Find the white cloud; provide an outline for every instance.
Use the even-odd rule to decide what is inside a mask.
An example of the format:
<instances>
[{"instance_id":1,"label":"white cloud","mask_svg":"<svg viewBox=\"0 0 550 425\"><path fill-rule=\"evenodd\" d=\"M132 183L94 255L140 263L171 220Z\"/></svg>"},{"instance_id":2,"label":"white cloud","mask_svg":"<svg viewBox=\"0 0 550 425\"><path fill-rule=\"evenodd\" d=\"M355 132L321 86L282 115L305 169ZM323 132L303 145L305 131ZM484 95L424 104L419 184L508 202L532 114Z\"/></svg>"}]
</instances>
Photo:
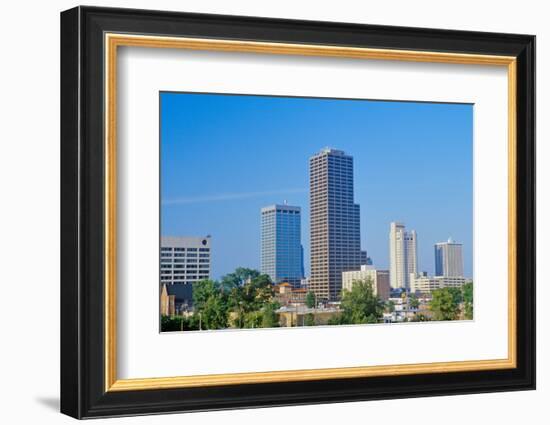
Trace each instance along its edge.
<instances>
[{"instance_id":1,"label":"white cloud","mask_svg":"<svg viewBox=\"0 0 550 425\"><path fill-rule=\"evenodd\" d=\"M167 199L162 201L162 205L172 205L193 204L228 201L235 200L265 196L290 194L295 193L304 193L308 190L304 188L287 188L289 189L284 189L268 191L248 192L214 194L202 196Z\"/></svg>"}]
</instances>

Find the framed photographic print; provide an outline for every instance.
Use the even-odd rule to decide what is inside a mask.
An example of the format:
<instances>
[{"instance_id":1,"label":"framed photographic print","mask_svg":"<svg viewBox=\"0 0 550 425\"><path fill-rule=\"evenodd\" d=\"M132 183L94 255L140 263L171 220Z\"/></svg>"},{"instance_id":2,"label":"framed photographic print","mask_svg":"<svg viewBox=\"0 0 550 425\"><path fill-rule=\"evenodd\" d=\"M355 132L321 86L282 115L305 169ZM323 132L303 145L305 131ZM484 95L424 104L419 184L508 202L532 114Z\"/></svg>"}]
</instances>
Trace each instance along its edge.
<instances>
[{"instance_id":1,"label":"framed photographic print","mask_svg":"<svg viewBox=\"0 0 550 425\"><path fill-rule=\"evenodd\" d=\"M120 9L78 7L61 13L61 159L62 165L61 412L81 418L531 389L535 388L535 233L534 36Z\"/></svg>"}]
</instances>

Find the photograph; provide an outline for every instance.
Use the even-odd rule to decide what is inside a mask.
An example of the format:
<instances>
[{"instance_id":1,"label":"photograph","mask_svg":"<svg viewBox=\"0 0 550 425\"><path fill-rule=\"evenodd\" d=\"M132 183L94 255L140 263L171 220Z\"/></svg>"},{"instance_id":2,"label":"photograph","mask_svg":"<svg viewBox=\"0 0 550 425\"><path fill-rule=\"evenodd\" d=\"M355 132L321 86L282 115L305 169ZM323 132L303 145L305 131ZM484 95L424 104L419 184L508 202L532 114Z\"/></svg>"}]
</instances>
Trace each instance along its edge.
<instances>
[{"instance_id":1,"label":"photograph","mask_svg":"<svg viewBox=\"0 0 550 425\"><path fill-rule=\"evenodd\" d=\"M345 417L353 402L371 401L372 420L386 421L396 399L413 399L440 418L452 409L441 396L475 394L502 399L504 392L536 389L536 142L536 35L545 25L526 26L516 10L498 11L505 21L488 18L492 10L473 15L465 7L431 20L394 6L385 17L336 5L330 14L314 16L310 7L295 5L277 15L237 9L158 10L81 6L64 10L52 33L61 59L57 84L39 85L48 89L60 85L60 120L46 119L60 128L60 186L60 261L51 263L59 266L61 291L52 291L60 315L52 326L60 338L58 369L43 367L59 388L59 411L77 419L260 408L311 405L305 417L328 417L322 404L340 403L345 412L337 412L327 423ZM25 144L23 159L52 165ZM35 201L37 178L30 189L17 194ZM17 244L28 243L19 230ZM181 421L182 417L167 415L164 420ZM48 49L35 49L39 60ZM529 409L541 405L539 396ZM21 136L21 125L11 140Z\"/></svg>"},{"instance_id":2,"label":"photograph","mask_svg":"<svg viewBox=\"0 0 550 425\"><path fill-rule=\"evenodd\" d=\"M384 100L161 91L159 95L160 204L159 269L159 284L160 332L177 332L349 325L363 326L474 320L473 207L474 194L473 175L473 104Z\"/></svg>"}]
</instances>

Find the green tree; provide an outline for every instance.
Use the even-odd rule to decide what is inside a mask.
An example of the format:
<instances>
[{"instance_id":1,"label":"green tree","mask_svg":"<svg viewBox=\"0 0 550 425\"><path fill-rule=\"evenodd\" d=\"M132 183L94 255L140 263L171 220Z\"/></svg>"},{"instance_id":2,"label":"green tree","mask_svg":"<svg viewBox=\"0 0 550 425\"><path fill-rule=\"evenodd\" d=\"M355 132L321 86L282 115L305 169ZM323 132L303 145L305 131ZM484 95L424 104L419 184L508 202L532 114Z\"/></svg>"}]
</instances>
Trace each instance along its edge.
<instances>
[{"instance_id":1,"label":"green tree","mask_svg":"<svg viewBox=\"0 0 550 425\"><path fill-rule=\"evenodd\" d=\"M465 319L469 320L473 319L473 282L468 282L462 286L462 292L464 307L464 315Z\"/></svg>"},{"instance_id":2,"label":"green tree","mask_svg":"<svg viewBox=\"0 0 550 425\"><path fill-rule=\"evenodd\" d=\"M353 282L351 291L344 291L341 303L341 307L343 311L342 315L345 323L352 324L377 323L383 314L384 306L383 302L374 294L372 279L368 278L364 280L358 280Z\"/></svg>"},{"instance_id":3,"label":"green tree","mask_svg":"<svg viewBox=\"0 0 550 425\"><path fill-rule=\"evenodd\" d=\"M228 313L227 304L223 297L218 295L219 296L210 297L199 312L199 317L201 321L201 327L204 329L224 329L228 327Z\"/></svg>"},{"instance_id":4,"label":"green tree","mask_svg":"<svg viewBox=\"0 0 550 425\"><path fill-rule=\"evenodd\" d=\"M315 326L315 319L313 314L311 313L307 313L304 319L304 326Z\"/></svg>"},{"instance_id":5,"label":"green tree","mask_svg":"<svg viewBox=\"0 0 550 425\"><path fill-rule=\"evenodd\" d=\"M421 313L416 313L412 319L411 321L414 322L419 322L430 321L431 319L427 316Z\"/></svg>"},{"instance_id":6,"label":"green tree","mask_svg":"<svg viewBox=\"0 0 550 425\"><path fill-rule=\"evenodd\" d=\"M315 293L312 291L308 291L308 292L306 295L305 303L308 308L315 308L316 306L316 300Z\"/></svg>"},{"instance_id":7,"label":"green tree","mask_svg":"<svg viewBox=\"0 0 550 425\"><path fill-rule=\"evenodd\" d=\"M393 313L395 310L395 305L394 301L390 300L388 300L385 306L386 311L389 313Z\"/></svg>"},{"instance_id":8,"label":"green tree","mask_svg":"<svg viewBox=\"0 0 550 425\"><path fill-rule=\"evenodd\" d=\"M273 286L269 277L264 274L259 274L259 275L245 283L244 285L233 288L231 292L231 298L232 307L238 306L237 310L245 313L262 309L268 303L272 302L273 296Z\"/></svg>"},{"instance_id":9,"label":"green tree","mask_svg":"<svg viewBox=\"0 0 550 425\"><path fill-rule=\"evenodd\" d=\"M244 316L243 327L246 328L260 328L262 327L263 319L263 312L259 311L250 311L252 312L245 313Z\"/></svg>"},{"instance_id":10,"label":"green tree","mask_svg":"<svg viewBox=\"0 0 550 425\"><path fill-rule=\"evenodd\" d=\"M252 306L256 309L262 309L266 305L272 302L274 294L273 289L273 285L271 280L269 276L265 274L260 274L254 278L248 283L244 286L250 294L251 302Z\"/></svg>"},{"instance_id":11,"label":"green tree","mask_svg":"<svg viewBox=\"0 0 550 425\"><path fill-rule=\"evenodd\" d=\"M227 295L229 310L233 312L236 316L232 322L234 326L239 328L248 327L259 327L248 313L259 311L269 304L273 303L273 286L270 277L255 270L242 268L238 268L235 272L224 277L225 285L222 280L221 286ZM278 306L272 307L276 310Z\"/></svg>"},{"instance_id":12,"label":"green tree","mask_svg":"<svg viewBox=\"0 0 550 425\"><path fill-rule=\"evenodd\" d=\"M259 276L260 272L256 270L242 267L238 267L235 271L222 277L221 286L226 290L230 290L235 287L243 286L246 282L251 280Z\"/></svg>"},{"instance_id":13,"label":"green tree","mask_svg":"<svg viewBox=\"0 0 550 425\"><path fill-rule=\"evenodd\" d=\"M194 284L193 291L194 315L198 316L201 329L220 329L227 328L228 324L228 315L229 311L228 298L228 294L223 290L218 282L211 280L203 280Z\"/></svg>"},{"instance_id":14,"label":"green tree","mask_svg":"<svg viewBox=\"0 0 550 425\"><path fill-rule=\"evenodd\" d=\"M430 308L433 314L433 319L438 321L445 320L455 320L458 318L459 310L459 297L456 296L456 288L450 288L449 287L438 289L432 292L432 299L430 302Z\"/></svg>"},{"instance_id":15,"label":"green tree","mask_svg":"<svg viewBox=\"0 0 550 425\"><path fill-rule=\"evenodd\" d=\"M195 310L200 310L205 305L209 298L219 296L221 292L219 284L215 280L206 279L200 281L193 284L193 303Z\"/></svg>"},{"instance_id":16,"label":"green tree","mask_svg":"<svg viewBox=\"0 0 550 425\"><path fill-rule=\"evenodd\" d=\"M262 321L261 326L264 328L269 328L278 327L279 325L278 314L274 311L279 307L274 303L269 303L262 309Z\"/></svg>"},{"instance_id":17,"label":"green tree","mask_svg":"<svg viewBox=\"0 0 550 425\"><path fill-rule=\"evenodd\" d=\"M184 325L184 330L199 330L200 325L198 316L194 315L190 315L185 318Z\"/></svg>"},{"instance_id":18,"label":"green tree","mask_svg":"<svg viewBox=\"0 0 550 425\"><path fill-rule=\"evenodd\" d=\"M336 314L328 319L327 324L330 325L340 325L347 324L344 318L343 314Z\"/></svg>"},{"instance_id":19,"label":"green tree","mask_svg":"<svg viewBox=\"0 0 550 425\"><path fill-rule=\"evenodd\" d=\"M418 299L415 294L410 294L408 298L409 300L409 308L412 309L418 309L420 304L420 303Z\"/></svg>"},{"instance_id":20,"label":"green tree","mask_svg":"<svg viewBox=\"0 0 550 425\"><path fill-rule=\"evenodd\" d=\"M185 317L183 316L161 316L161 332L180 331L199 330L199 325L194 316Z\"/></svg>"},{"instance_id":21,"label":"green tree","mask_svg":"<svg viewBox=\"0 0 550 425\"><path fill-rule=\"evenodd\" d=\"M162 315L161 318L161 332L181 331L182 329L182 317L176 316L170 316Z\"/></svg>"}]
</instances>

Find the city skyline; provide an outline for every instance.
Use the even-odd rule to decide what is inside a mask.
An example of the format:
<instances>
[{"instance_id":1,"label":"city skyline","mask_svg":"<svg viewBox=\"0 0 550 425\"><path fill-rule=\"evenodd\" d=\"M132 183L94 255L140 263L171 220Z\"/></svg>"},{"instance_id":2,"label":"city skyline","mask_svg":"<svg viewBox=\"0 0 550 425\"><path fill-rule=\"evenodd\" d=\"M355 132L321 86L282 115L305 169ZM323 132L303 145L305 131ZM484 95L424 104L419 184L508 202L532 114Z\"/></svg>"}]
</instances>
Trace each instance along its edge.
<instances>
[{"instance_id":1,"label":"city skyline","mask_svg":"<svg viewBox=\"0 0 550 425\"><path fill-rule=\"evenodd\" d=\"M217 278L240 265L260 269L260 223L250 215L265 205L280 203L284 199L302 209L301 237L307 262L309 255L309 200L307 160L323 146L334 146L351 154L355 162L355 204L361 204L361 249L366 250L377 267L389 269L387 226L391 221L402 221L419 232L418 270L434 274L433 245L451 235L464 244L465 275L471 276L471 243L472 199L471 186L464 190L464 180L472 182L471 105L456 105L369 101L162 93L161 161L162 235L190 235L213 234L212 278ZM382 179L399 191L398 202L382 191ZM380 166L381 158L390 158L395 168L383 171ZM441 151L454 151L453 162L442 161L447 155L434 160ZM294 138L276 122L283 119L290 122ZM219 206L223 206L225 229L220 228ZM351 125L354 133L351 139L342 134ZM463 145L448 142L459 133ZM397 120L401 125L401 131L387 126ZM214 109L213 121L205 121L207 113ZM387 136L384 143L380 142L384 128ZM317 129L314 124L323 127L327 134ZM307 263L305 275L311 275ZM276 121L270 125L268 116ZM299 119L307 121L299 126ZM419 142L422 135L425 145ZM304 139L306 129L310 134Z\"/></svg>"}]
</instances>

